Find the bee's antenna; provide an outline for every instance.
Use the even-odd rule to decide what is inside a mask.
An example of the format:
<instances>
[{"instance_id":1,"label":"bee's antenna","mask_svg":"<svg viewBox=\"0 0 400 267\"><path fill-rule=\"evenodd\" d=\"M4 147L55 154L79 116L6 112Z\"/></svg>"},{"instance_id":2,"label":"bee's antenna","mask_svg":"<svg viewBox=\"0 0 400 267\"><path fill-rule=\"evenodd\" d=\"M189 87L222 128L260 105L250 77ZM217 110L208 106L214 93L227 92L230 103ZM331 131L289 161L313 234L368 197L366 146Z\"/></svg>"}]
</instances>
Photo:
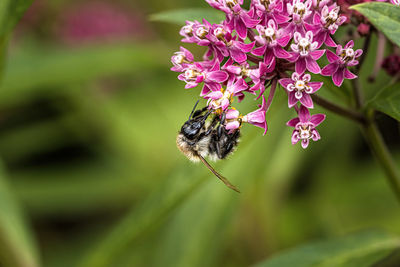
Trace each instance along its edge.
<instances>
[{"instance_id":1,"label":"bee's antenna","mask_svg":"<svg viewBox=\"0 0 400 267\"><path fill-rule=\"evenodd\" d=\"M200 159L212 173L220 179L226 186L239 193L240 193L239 189L237 188L233 185L224 177L215 170L201 155L198 155Z\"/></svg>"},{"instance_id":2,"label":"bee's antenna","mask_svg":"<svg viewBox=\"0 0 400 267\"><path fill-rule=\"evenodd\" d=\"M190 120L191 119L194 112L196 108L199 101L200 100L197 100L193 108L192 112L191 112L189 117L188 120Z\"/></svg>"}]
</instances>

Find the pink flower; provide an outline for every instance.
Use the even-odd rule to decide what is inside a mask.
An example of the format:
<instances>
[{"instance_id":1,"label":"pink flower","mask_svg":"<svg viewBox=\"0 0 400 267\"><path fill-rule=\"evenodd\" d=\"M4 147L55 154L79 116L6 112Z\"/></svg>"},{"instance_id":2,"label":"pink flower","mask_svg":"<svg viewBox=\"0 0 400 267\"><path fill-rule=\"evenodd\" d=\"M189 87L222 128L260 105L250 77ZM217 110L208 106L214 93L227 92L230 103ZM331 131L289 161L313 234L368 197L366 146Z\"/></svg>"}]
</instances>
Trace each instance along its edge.
<instances>
[{"instance_id":1,"label":"pink flower","mask_svg":"<svg viewBox=\"0 0 400 267\"><path fill-rule=\"evenodd\" d=\"M239 128L241 124L239 120L240 114L238 110L234 109L228 109L226 113L226 121L225 128L228 130L234 130Z\"/></svg>"},{"instance_id":2,"label":"pink flower","mask_svg":"<svg viewBox=\"0 0 400 267\"><path fill-rule=\"evenodd\" d=\"M182 72L185 68L189 67L189 65L193 63L194 59L194 58L191 52L183 47L180 47L180 51L174 53L174 54L171 58L171 62L172 62L174 66L170 69L173 71L178 72Z\"/></svg>"},{"instance_id":3,"label":"pink flower","mask_svg":"<svg viewBox=\"0 0 400 267\"><path fill-rule=\"evenodd\" d=\"M242 119L243 122L246 122L256 126L264 129L264 131L263 135L265 135L268 129L267 123L266 120L266 103L265 98L266 97L262 96L262 103L257 110L247 114Z\"/></svg>"},{"instance_id":4,"label":"pink flower","mask_svg":"<svg viewBox=\"0 0 400 267\"><path fill-rule=\"evenodd\" d=\"M271 19L275 20L278 24L281 24L286 22L290 19L283 11L283 1L281 0L253 0L252 2L252 6L255 10L256 15L262 19L262 23L260 24L264 25Z\"/></svg>"},{"instance_id":5,"label":"pink flower","mask_svg":"<svg viewBox=\"0 0 400 267\"><path fill-rule=\"evenodd\" d=\"M211 31L207 36L208 38L207 43L203 42L204 45L209 45L211 50L216 58L221 61L226 57L231 56L236 62L241 63L247 60L246 53L250 52L253 47L255 43L254 42L247 44L242 41L237 39L237 36L232 36L232 32L229 28L221 24L212 25Z\"/></svg>"},{"instance_id":6,"label":"pink flower","mask_svg":"<svg viewBox=\"0 0 400 267\"><path fill-rule=\"evenodd\" d=\"M294 130L292 136L292 144L296 144L297 142L301 140L301 144L303 148L307 148L309 144L309 140L317 141L321 138L318 132L315 128L324 121L326 116L323 114L316 114L311 116L307 108L303 106L301 106L298 113L298 117L294 118L287 122L287 126L294 127Z\"/></svg>"},{"instance_id":7,"label":"pink flower","mask_svg":"<svg viewBox=\"0 0 400 267\"><path fill-rule=\"evenodd\" d=\"M289 60L295 63L295 69L297 73L302 74L304 73L306 69L313 73L319 74L321 70L319 66L316 61L324 54L325 50L316 50L318 46L318 42L313 42L313 32L309 31L303 36L298 32L294 32L294 42L291 46L292 52L293 50L292 56Z\"/></svg>"},{"instance_id":8,"label":"pink flower","mask_svg":"<svg viewBox=\"0 0 400 267\"><path fill-rule=\"evenodd\" d=\"M343 48L339 44L336 50L336 54L328 50L326 55L330 63L322 69L321 74L325 76L332 76L333 81L336 86L340 87L343 82L344 78L349 79L353 79L358 77L347 69L348 66L354 66L358 64L357 58L362 55L362 51L363 50L359 49L355 51L353 49L354 43L351 39Z\"/></svg>"},{"instance_id":9,"label":"pink flower","mask_svg":"<svg viewBox=\"0 0 400 267\"><path fill-rule=\"evenodd\" d=\"M286 59L292 57L289 53L283 49L288 43L290 40L290 36L283 34L282 30L278 30L275 22L271 19L266 27L259 25L258 24L256 28L260 36L256 36L255 39L260 46L252 51L252 55L253 54L257 56L264 56L264 62L269 65L275 66L275 58L284 58Z\"/></svg>"},{"instance_id":10,"label":"pink flower","mask_svg":"<svg viewBox=\"0 0 400 267\"><path fill-rule=\"evenodd\" d=\"M214 91L205 96L208 100L208 105L211 109L216 110L221 108L223 112L226 109L230 106L232 98L235 96L241 95L243 93L240 93L248 88L248 86L246 83L243 78L235 79L237 78L233 77L228 80L226 91L222 88L218 91Z\"/></svg>"},{"instance_id":11,"label":"pink flower","mask_svg":"<svg viewBox=\"0 0 400 267\"><path fill-rule=\"evenodd\" d=\"M310 94L314 93L322 87L323 83L321 82L310 82L311 76L308 74L299 75L298 73L294 72L291 78L284 78L279 80L279 82L288 92L288 104L289 108L290 108L296 105L298 101L304 106L308 108L313 108L313 103Z\"/></svg>"},{"instance_id":12,"label":"pink flower","mask_svg":"<svg viewBox=\"0 0 400 267\"><path fill-rule=\"evenodd\" d=\"M254 19L250 17L250 15L239 6L243 4L243 0L206 0L211 6L222 11L226 13L227 17L226 24L233 30L235 29L241 39L245 39L247 35L247 28L252 28L259 23L259 20Z\"/></svg>"},{"instance_id":13,"label":"pink flower","mask_svg":"<svg viewBox=\"0 0 400 267\"><path fill-rule=\"evenodd\" d=\"M312 31L314 35L314 41L318 42L318 48L325 43L328 46L333 47L337 46L333 39L329 36L334 34L340 25L342 25L346 20L346 16L339 16L340 7L335 4L329 7L326 4L322 9L321 14L316 13L313 19L313 25L307 24L305 25L306 29Z\"/></svg>"},{"instance_id":14,"label":"pink flower","mask_svg":"<svg viewBox=\"0 0 400 267\"><path fill-rule=\"evenodd\" d=\"M312 9L311 11L312 2L313 1L309 0L303 2L303 0L293 0L292 4L288 3L287 4L287 11L288 15L292 18L292 20L285 29L285 34L289 34L291 37L293 32L298 32L302 34L304 34L305 33L304 26L305 21L312 15Z\"/></svg>"},{"instance_id":15,"label":"pink flower","mask_svg":"<svg viewBox=\"0 0 400 267\"><path fill-rule=\"evenodd\" d=\"M209 69L206 68L207 64L203 64L196 62L187 66L187 68L183 69L183 73L178 76L178 79L186 82L185 88L187 89L195 87L200 83L205 82L202 91L202 95L204 95L211 91L215 91L220 90L221 86L219 83L226 81L228 78L228 73L219 70L219 62L215 60L215 64Z\"/></svg>"}]
</instances>

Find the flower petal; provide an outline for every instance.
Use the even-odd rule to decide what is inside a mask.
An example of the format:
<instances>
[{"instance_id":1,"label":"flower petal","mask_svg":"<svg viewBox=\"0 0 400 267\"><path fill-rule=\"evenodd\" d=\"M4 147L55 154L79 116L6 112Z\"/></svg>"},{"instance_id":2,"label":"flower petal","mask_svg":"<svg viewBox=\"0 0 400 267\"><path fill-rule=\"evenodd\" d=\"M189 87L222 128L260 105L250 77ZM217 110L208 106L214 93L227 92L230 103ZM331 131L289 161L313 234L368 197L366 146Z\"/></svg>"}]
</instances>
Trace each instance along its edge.
<instances>
[{"instance_id":1,"label":"flower petal","mask_svg":"<svg viewBox=\"0 0 400 267\"><path fill-rule=\"evenodd\" d=\"M311 96L305 93L304 92L302 98L299 99L300 103L306 107L311 109L314 108L313 103Z\"/></svg>"},{"instance_id":2,"label":"flower petal","mask_svg":"<svg viewBox=\"0 0 400 267\"><path fill-rule=\"evenodd\" d=\"M344 72L345 68L340 68L333 74L332 79L335 85L339 87L342 85L344 78Z\"/></svg>"},{"instance_id":3,"label":"flower petal","mask_svg":"<svg viewBox=\"0 0 400 267\"><path fill-rule=\"evenodd\" d=\"M219 83L222 82L226 81L228 78L228 74L226 72L222 71L212 71L214 72L209 72L207 75L207 77L211 80Z\"/></svg>"},{"instance_id":4,"label":"flower petal","mask_svg":"<svg viewBox=\"0 0 400 267\"><path fill-rule=\"evenodd\" d=\"M340 59L339 56L338 56L334 53L329 50L326 50L326 55L329 62L330 63L336 62L336 61Z\"/></svg>"},{"instance_id":5,"label":"flower petal","mask_svg":"<svg viewBox=\"0 0 400 267\"><path fill-rule=\"evenodd\" d=\"M298 116L300 120L300 122L305 123L305 122L309 122L309 121L311 117L309 111L306 107L302 106L301 105L298 113Z\"/></svg>"},{"instance_id":6,"label":"flower petal","mask_svg":"<svg viewBox=\"0 0 400 267\"><path fill-rule=\"evenodd\" d=\"M311 122L314 124L314 127L318 126L321 123L325 120L326 116L325 114L315 114L311 116L310 121Z\"/></svg>"},{"instance_id":7,"label":"flower petal","mask_svg":"<svg viewBox=\"0 0 400 267\"><path fill-rule=\"evenodd\" d=\"M306 57L305 59L306 61L306 65L308 70L313 73L317 74L321 72L321 70L318 64L314 59L310 57Z\"/></svg>"},{"instance_id":8,"label":"flower petal","mask_svg":"<svg viewBox=\"0 0 400 267\"><path fill-rule=\"evenodd\" d=\"M278 81L285 89L286 89L289 84L293 83L293 80L289 78L283 78Z\"/></svg>"},{"instance_id":9,"label":"flower petal","mask_svg":"<svg viewBox=\"0 0 400 267\"><path fill-rule=\"evenodd\" d=\"M295 127L300 121L298 117L297 117L295 118L294 118L290 120L286 123L286 125L291 127Z\"/></svg>"},{"instance_id":10,"label":"flower petal","mask_svg":"<svg viewBox=\"0 0 400 267\"><path fill-rule=\"evenodd\" d=\"M309 82L308 85L309 86L312 88L312 93L316 92L318 90L322 87L323 83L324 82Z\"/></svg>"}]
</instances>

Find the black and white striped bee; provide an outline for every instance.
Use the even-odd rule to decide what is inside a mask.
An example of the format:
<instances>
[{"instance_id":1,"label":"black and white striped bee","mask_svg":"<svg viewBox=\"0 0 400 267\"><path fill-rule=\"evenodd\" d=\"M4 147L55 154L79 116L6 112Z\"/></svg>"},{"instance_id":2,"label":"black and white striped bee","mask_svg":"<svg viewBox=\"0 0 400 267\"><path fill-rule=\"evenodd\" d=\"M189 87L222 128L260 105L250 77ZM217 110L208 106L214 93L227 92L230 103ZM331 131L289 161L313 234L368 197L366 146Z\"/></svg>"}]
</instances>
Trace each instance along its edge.
<instances>
[{"instance_id":1,"label":"black and white striped bee","mask_svg":"<svg viewBox=\"0 0 400 267\"><path fill-rule=\"evenodd\" d=\"M179 149L188 159L194 162L203 162L211 172L215 175L227 186L235 191L240 192L237 188L230 183L227 179L220 174L207 162L205 158L208 158L214 161L219 159L223 159L233 152L238 144L240 133L239 129L232 131L226 130L224 126L225 120L225 113L220 114L222 115L213 114L211 121L207 120L213 112L206 107L195 111L198 101L197 101L187 121L183 125L177 137L176 142Z\"/></svg>"}]
</instances>

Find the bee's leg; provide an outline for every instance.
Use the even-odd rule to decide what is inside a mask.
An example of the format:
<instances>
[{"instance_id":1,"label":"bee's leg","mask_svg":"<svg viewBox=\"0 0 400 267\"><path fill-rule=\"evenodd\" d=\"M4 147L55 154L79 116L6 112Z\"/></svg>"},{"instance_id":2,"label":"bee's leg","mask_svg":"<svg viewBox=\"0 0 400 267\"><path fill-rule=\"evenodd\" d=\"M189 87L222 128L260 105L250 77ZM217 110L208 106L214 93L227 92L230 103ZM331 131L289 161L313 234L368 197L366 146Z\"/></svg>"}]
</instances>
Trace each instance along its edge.
<instances>
[{"instance_id":1,"label":"bee's leg","mask_svg":"<svg viewBox=\"0 0 400 267\"><path fill-rule=\"evenodd\" d=\"M222 153L221 149L220 144L219 142L215 142L215 146L217 155L219 159L220 159L224 158L222 157Z\"/></svg>"},{"instance_id":2,"label":"bee's leg","mask_svg":"<svg viewBox=\"0 0 400 267\"><path fill-rule=\"evenodd\" d=\"M208 106L205 106L205 107L199 110L197 110L193 113L192 118L195 118L202 114L202 113L208 109Z\"/></svg>"},{"instance_id":3,"label":"bee's leg","mask_svg":"<svg viewBox=\"0 0 400 267\"><path fill-rule=\"evenodd\" d=\"M222 135L225 131L224 125L226 117L226 113L223 113L221 116L219 125L217 129L217 134L218 140L220 139Z\"/></svg>"},{"instance_id":4,"label":"bee's leg","mask_svg":"<svg viewBox=\"0 0 400 267\"><path fill-rule=\"evenodd\" d=\"M222 125L224 125L226 117L226 113L224 113L226 112L222 113L220 121L221 126Z\"/></svg>"},{"instance_id":5,"label":"bee's leg","mask_svg":"<svg viewBox=\"0 0 400 267\"><path fill-rule=\"evenodd\" d=\"M208 136L214 129L214 128L216 125L218 121L217 119L219 118L216 116L214 116L213 120L210 125L208 130L205 132L205 136Z\"/></svg>"},{"instance_id":6,"label":"bee's leg","mask_svg":"<svg viewBox=\"0 0 400 267\"><path fill-rule=\"evenodd\" d=\"M231 152L237 144L237 139L238 139L240 135L240 131L238 130L235 131L235 132L229 135L227 140L221 149L221 155L219 155L220 160L221 159L224 159L227 155L231 153Z\"/></svg>"}]
</instances>

